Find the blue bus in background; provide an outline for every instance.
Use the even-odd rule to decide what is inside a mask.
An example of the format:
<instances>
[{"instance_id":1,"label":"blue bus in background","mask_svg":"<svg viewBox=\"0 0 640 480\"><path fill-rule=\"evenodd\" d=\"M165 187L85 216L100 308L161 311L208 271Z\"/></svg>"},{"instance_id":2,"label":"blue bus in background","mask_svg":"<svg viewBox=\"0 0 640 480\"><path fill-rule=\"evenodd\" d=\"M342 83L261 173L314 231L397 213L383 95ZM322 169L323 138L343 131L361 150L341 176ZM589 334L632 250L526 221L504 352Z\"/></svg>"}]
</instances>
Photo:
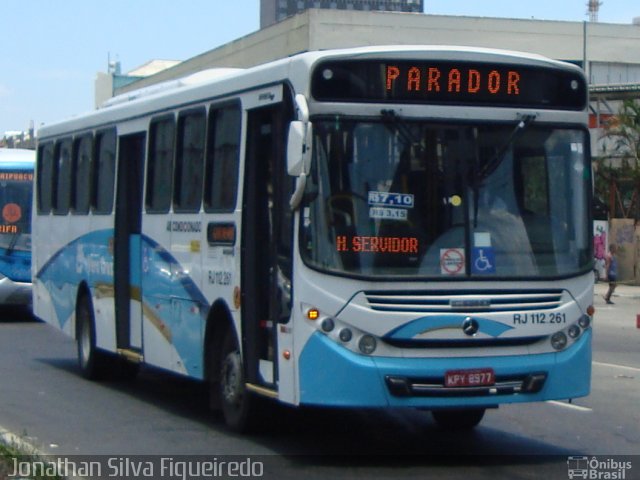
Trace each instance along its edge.
<instances>
[{"instance_id":1,"label":"blue bus in background","mask_svg":"<svg viewBox=\"0 0 640 480\"><path fill-rule=\"evenodd\" d=\"M0 305L18 305L31 307L32 301L31 293L32 289L31 264L31 213L35 154L34 150L18 149L9 149L1 148L0 153Z\"/></svg>"}]
</instances>

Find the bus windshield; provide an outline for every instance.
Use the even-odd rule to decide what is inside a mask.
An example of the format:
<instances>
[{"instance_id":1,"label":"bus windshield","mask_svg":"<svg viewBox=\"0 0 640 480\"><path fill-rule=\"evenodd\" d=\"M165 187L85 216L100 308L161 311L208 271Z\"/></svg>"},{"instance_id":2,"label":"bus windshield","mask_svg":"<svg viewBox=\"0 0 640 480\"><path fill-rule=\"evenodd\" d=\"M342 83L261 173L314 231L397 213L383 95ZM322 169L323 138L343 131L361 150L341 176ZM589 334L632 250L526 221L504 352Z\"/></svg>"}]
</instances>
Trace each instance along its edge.
<instances>
[{"instance_id":1,"label":"bus windshield","mask_svg":"<svg viewBox=\"0 0 640 480\"><path fill-rule=\"evenodd\" d=\"M362 121L335 117L314 120L314 158L306 189L301 224L301 251L305 262L313 268L342 274L364 276L402 276L440 278L462 277L509 278L566 276L584 271L591 266L590 228L584 214L589 208L591 181L587 148L588 136L584 129L557 128L531 123L505 124L451 124L401 120L390 114L377 121Z\"/></svg>"},{"instance_id":2,"label":"bus windshield","mask_svg":"<svg viewBox=\"0 0 640 480\"><path fill-rule=\"evenodd\" d=\"M18 242L18 236L22 234L30 234L31 230L31 210L33 174L30 172L17 170L13 171L3 170L0 174L0 247L20 250L30 248L25 242Z\"/></svg>"}]
</instances>

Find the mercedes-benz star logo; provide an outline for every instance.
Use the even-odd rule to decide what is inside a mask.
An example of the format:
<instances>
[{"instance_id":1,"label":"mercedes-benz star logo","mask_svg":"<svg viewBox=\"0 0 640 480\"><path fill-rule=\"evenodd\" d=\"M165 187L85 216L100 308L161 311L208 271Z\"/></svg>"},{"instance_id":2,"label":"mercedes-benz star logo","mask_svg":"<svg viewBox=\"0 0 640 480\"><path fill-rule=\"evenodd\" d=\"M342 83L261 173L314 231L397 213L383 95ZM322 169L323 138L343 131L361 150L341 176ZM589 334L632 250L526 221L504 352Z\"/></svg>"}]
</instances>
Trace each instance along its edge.
<instances>
[{"instance_id":1,"label":"mercedes-benz star logo","mask_svg":"<svg viewBox=\"0 0 640 480\"><path fill-rule=\"evenodd\" d=\"M475 336L477 333L479 329L479 325L477 321L470 317L466 317L462 324L462 329L465 334L469 336Z\"/></svg>"}]
</instances>

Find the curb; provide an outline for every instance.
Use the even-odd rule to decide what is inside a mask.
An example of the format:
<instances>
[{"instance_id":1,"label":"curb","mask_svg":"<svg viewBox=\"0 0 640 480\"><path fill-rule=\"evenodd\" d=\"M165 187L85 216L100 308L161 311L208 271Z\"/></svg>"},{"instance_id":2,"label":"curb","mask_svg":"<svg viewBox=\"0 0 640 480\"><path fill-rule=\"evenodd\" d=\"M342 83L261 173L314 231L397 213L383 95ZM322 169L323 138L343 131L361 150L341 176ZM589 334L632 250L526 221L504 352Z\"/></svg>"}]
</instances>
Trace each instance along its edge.
<instances>
[{"instance_id":1,"label":"curb","mask_svg":"<svg viewBox=\"0 0 640 480\"><path fill-rule=\"evenodd\" d=\"M13 433L4 427L0 426L0 443L7 446L15 446L18 450L23 450L28 453L24 454L43 455L34 445L25 440L25 436L19 436Z\"/></svg>"},{"instance_id":2,"label":"curb","mask_svg":"<svg viewBox=\"0 0 640 480\"><path fill-rule=\"evenodd\" d=\"M38 449L37 447L24 438L26 437L17 435L0 425L0 444L18 449L25 455L37 457L56 456L52 454L47 454ZM63 476L61 477L67 480L90 480L83 477L67 476ZM17 477L16 480L20 480Z\"/></svg>"}]
</instances>

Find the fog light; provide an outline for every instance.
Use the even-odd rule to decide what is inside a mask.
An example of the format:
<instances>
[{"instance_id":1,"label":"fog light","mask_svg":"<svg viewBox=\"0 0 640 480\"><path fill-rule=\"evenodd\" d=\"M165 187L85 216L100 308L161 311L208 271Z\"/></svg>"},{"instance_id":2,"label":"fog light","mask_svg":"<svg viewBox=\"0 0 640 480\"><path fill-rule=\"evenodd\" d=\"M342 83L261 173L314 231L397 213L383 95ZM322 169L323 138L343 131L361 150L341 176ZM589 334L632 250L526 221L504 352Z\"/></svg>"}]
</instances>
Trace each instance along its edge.
<instances>
[{"instance_id":1,"label":"fog light","mask_svg":"<svg viewBox=\"0 0 640 480\"><path fill-rule=\"evenodd\" d=\"M546 380L547 374L545 373L537 373L528 376L523 382L522 389L525 393L537 393L541 391L544 386Z\"/></svg>"},{"instance_id":2,"label":"fog light","mask_svg":"<svg viewBox=\"0 0 640 480\"><path fill-rule=\"evenodd\" d=\"M551 338L551 344L554 349L558 350L562 350L567 344L567 338L564 332L558 332L554 334L553 334Z\"/></svg>"},{"instance_id":3,"label":"fog light","mask_svg":"<svg viewBox=\"0 0 640 480\"><path fill-rule=\"evenodd\" d=\"M377 344L376 340L373 336L369 335L364 335L359 342L359 348L361 352L368 355L373 353L375 351Z\"/></svg>"},{"instance_id":4,"label":"fog light","mask_svg":"<svg viewBox=\"0 0 640 480\"><path fill-rule=\"evenodd\" d=\"M582 315L578 321L578 325L579 324L581 328L585 329L589 327L591 323L591 317L590 317L587 315Z\"/></svg>"},{"instance_id":5,"label":"fog light","mask_svg":"<svg viewBox=\"0 0 640 480\"><path fill-rule=\"evenodd\" d=\"M343 328L339 333L339 337L341 341L345 343L349 342L352 338L352 332L351 330L347 328Z\"/></svg>"},{"instance_id":6,"label":"fog light","mask_svg":"<svg viewBox=\"0 0 640 480\"><path fill-rule=\"evenodd\" d=\"M324 319L323 319L321 323L321 329L325 332L330 332L335 328L335 324L332 318L328 317Z\"/></svg>"},{"instance_id":7,"label":"fog light","mask_svg":"<svg viewBox=\"0 0 640 480\"><path fill-rule=\"evenodd\" d=\"M577 338L580 334L581 332L580 327L579 327L576 325L572 325L568 328L567 332L570 338L571 337L573 339Z\"/></svg>"}]
</instances>

